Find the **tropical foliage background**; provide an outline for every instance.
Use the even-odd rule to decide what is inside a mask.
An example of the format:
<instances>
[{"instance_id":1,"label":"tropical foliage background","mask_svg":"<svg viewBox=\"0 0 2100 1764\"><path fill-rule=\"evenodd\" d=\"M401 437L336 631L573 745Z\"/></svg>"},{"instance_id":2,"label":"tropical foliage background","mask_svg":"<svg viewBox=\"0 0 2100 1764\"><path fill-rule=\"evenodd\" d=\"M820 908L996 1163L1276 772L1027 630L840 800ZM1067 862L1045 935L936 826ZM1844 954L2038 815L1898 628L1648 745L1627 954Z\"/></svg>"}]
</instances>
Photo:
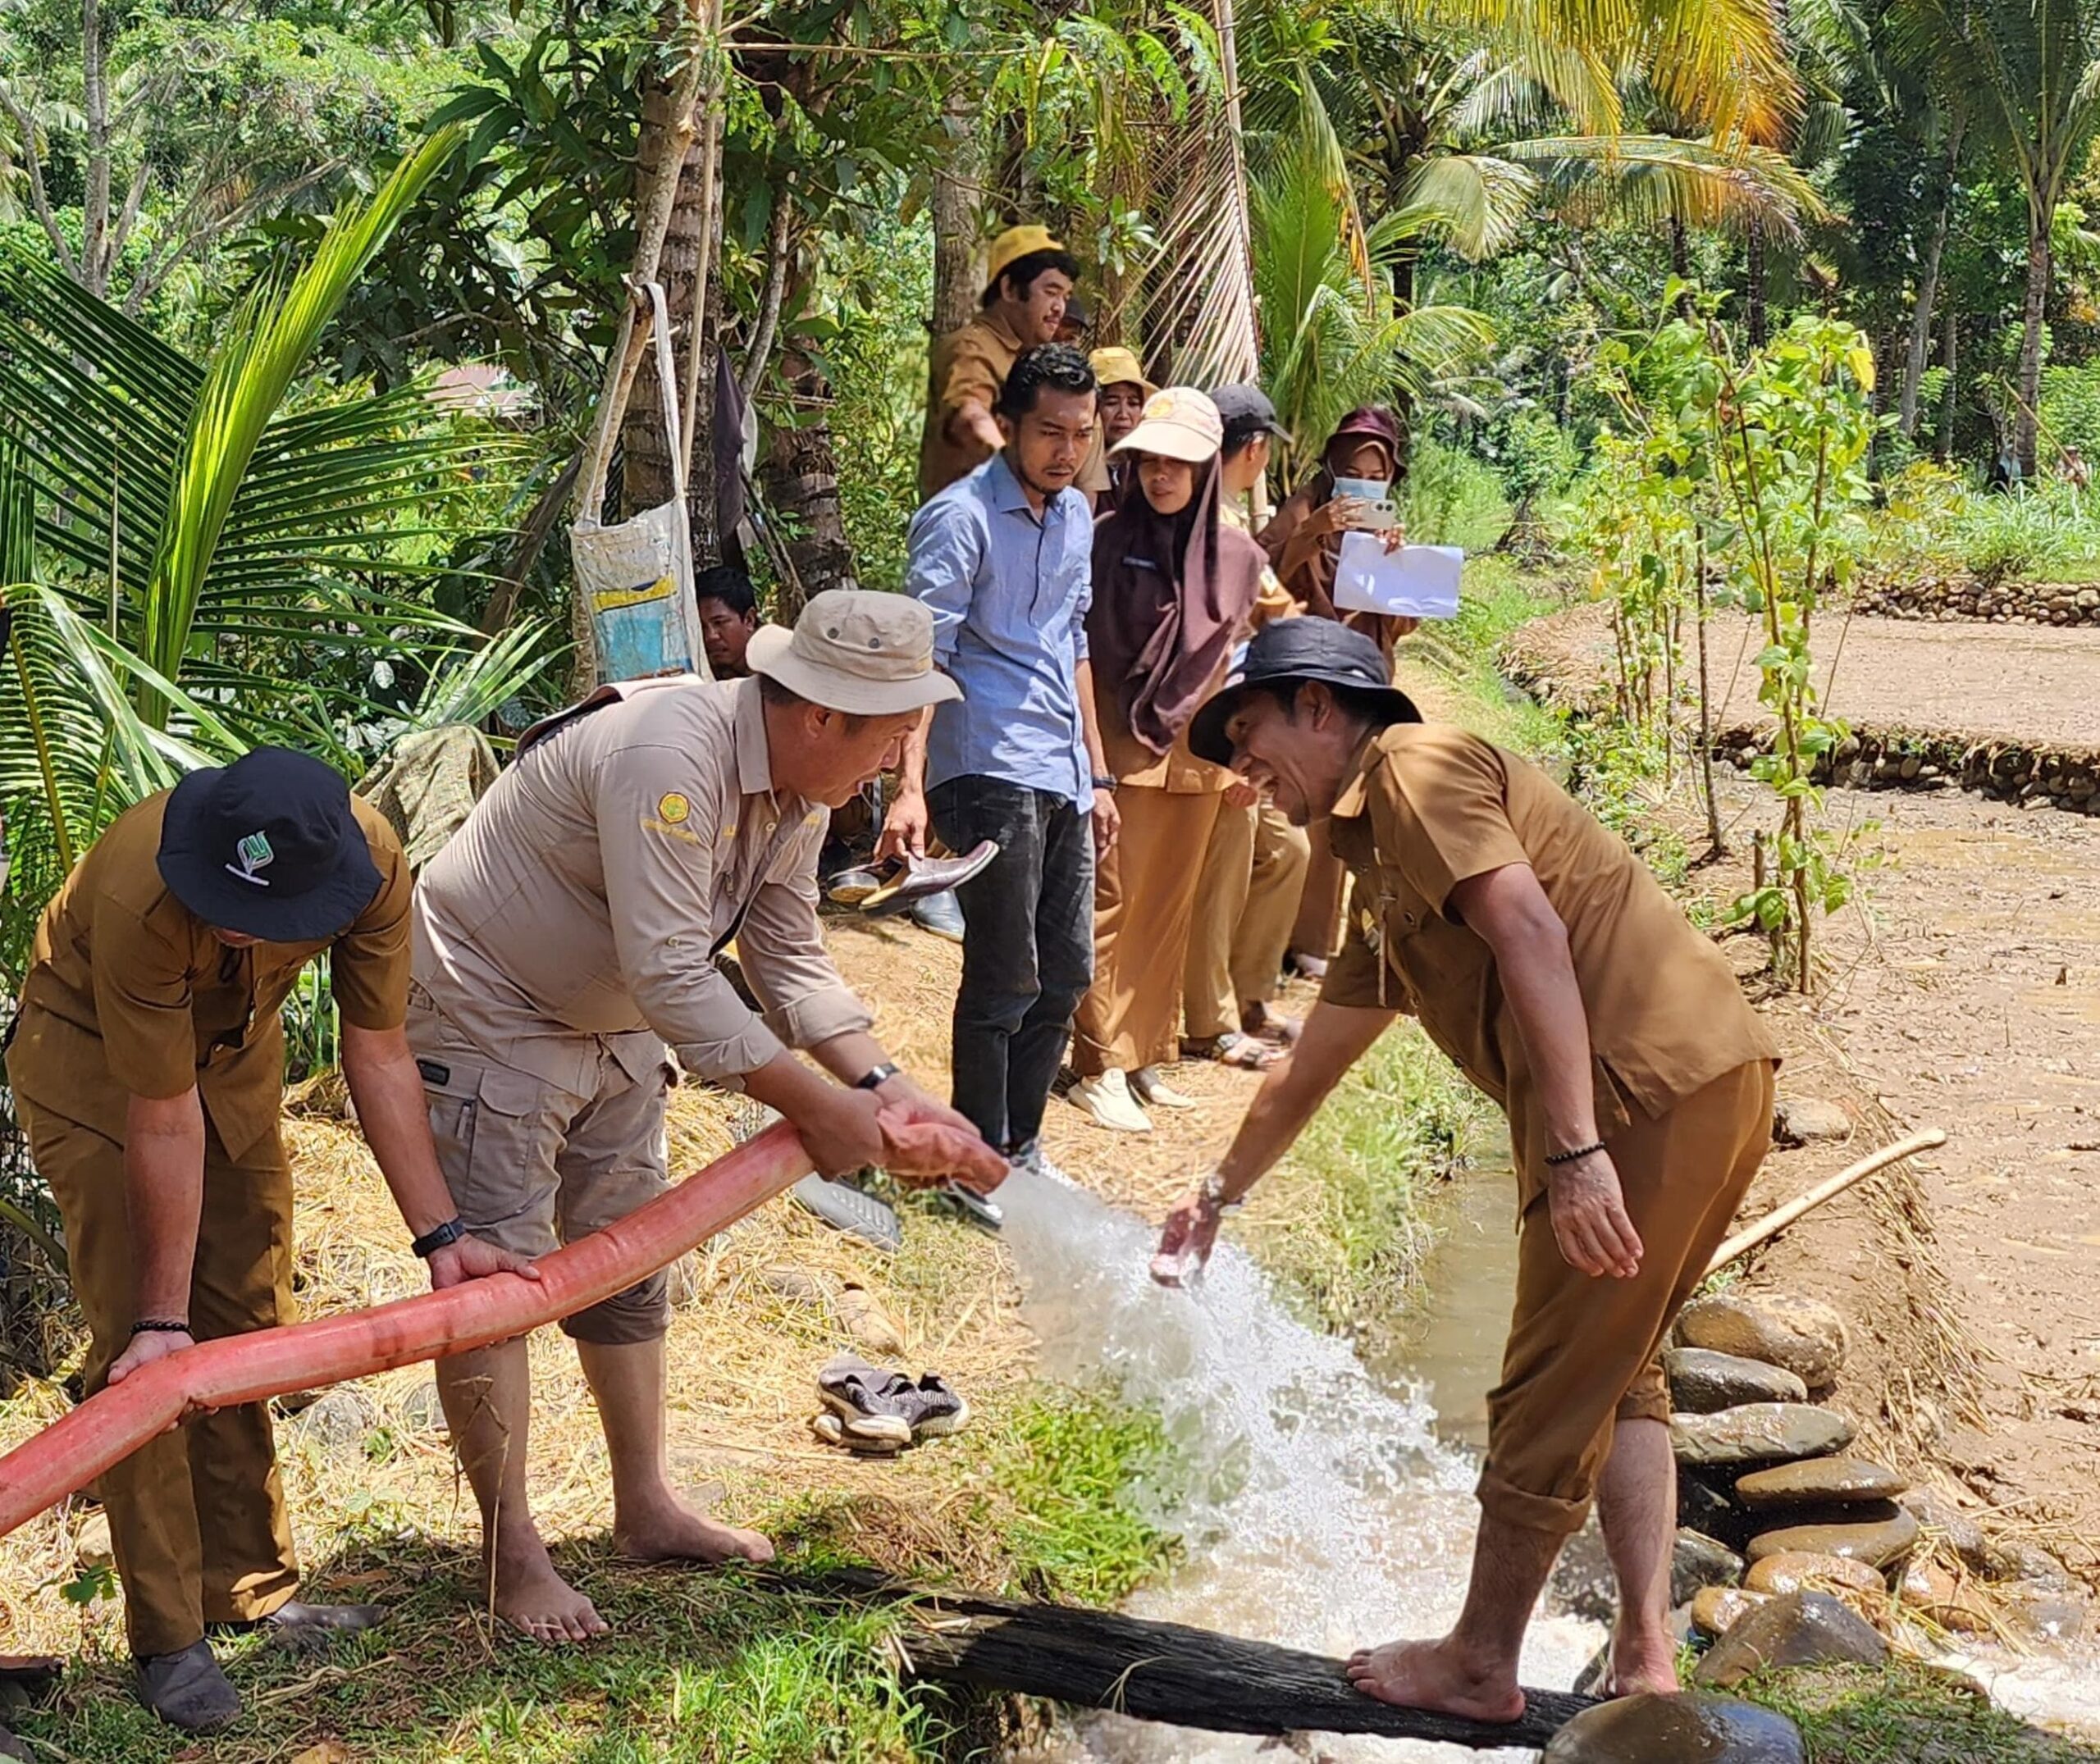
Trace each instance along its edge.
<instances>
[{"instance_id":1,"label":"tropical foliage background","mask_svg":"<svg viewBox=\"0 0 2100 1764\"><path fill-rule=\"evenodd\" d=\"M1610 7L1541 0L786 0L724 20L708 0L0 0L0 797L12 864L0 903L0 989L13 990L35 914L73 857L124 805L189 765L264 739L299 742L356 773L403 729L463 715L504 732L568 686L566 521L601 417L620 507L669 495L660 403L676 396L706 429L719 398L750 404L755 444L728 485L699 449L690 504L702 561L739 545L778 609L837 582L896 583L911 498L927 339L975 305L986 238L1015 220L1045 220L1085 259L1096 340L1132 343L1162 376L1262 378L1293 432L1272 490L1284 493L1346 408L1377 399L1405 419L1413 525L1476 546L1551 545L1615 421L1604 351L1697 308L1745 350L1809 313L1859 326L1871 356L1874 485L1937 460L1933 546L2080 569L2100 556L2078 498L1994 508L1972 494L1996 458L2046 480L2066 447L2100 444L2100 9L2089 0L1630 0ZM624 410L607 407L638 263L665 285L678 328L677 387L642 367Z\"/></svg>"}]
</instances>

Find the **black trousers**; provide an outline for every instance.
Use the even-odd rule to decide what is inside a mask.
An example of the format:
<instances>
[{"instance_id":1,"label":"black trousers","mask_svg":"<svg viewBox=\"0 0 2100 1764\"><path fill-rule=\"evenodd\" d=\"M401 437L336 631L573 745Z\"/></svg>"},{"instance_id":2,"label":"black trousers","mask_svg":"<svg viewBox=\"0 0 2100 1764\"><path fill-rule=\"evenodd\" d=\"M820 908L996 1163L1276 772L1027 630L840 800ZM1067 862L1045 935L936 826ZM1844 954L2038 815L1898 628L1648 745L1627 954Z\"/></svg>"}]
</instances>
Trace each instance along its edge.
<instances>
[{"instance_id":1,"label":"black trousers","mask_svg":"<svg viewBox=\"0 0 2100 1764\"><path fill-rule=\"evenodd\" d=\"M952 851L966 852L988 837L999 843L999 855L986 869L957 890L965 921L962 974L953 1016L952 1103L995 1147L1018 1153L1036 1138L1078 1005L1092 979L1094 857L1090 818L1069 798L979 774L947 779L928 793L934 832Z\"/></svg>"}]
</instances>

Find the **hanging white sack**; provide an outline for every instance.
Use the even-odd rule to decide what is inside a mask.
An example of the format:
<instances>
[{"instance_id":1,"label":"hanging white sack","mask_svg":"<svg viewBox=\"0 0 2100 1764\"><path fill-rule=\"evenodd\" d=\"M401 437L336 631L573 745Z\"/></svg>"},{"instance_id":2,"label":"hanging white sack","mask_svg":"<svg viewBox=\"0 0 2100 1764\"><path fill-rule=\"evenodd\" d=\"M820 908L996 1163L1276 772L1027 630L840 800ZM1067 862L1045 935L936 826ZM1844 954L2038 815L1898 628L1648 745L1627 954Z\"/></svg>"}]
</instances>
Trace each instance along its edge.
<instances>
[{"instance_id":1,"label":"hanging white sack","mask_svg":"<svg viewBox=\"0 0 2100 1764\"><path fill-rule=\"evenodd\" d=\"M673 499L609 527L595 518L604 499L610 446L600 447L572 536L572 558L578 590L588 612L599 683L684 673L710 677L698 625L687 496L687 476L666 302L660 284L643 285L651 310L662 409L672 466Z\"/></svg>"}]
</instances>

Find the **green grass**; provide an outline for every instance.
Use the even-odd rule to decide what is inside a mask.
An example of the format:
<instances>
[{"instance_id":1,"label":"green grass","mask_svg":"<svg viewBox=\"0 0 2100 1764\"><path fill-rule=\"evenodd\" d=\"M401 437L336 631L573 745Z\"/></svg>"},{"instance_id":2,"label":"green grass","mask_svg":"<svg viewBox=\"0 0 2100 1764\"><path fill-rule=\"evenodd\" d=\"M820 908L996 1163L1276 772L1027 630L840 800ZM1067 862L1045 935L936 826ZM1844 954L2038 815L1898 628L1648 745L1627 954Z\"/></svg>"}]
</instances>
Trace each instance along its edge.
<instances>
[{"instance_id":1,"label":"green grass","mask_svg":"<svg viewBox=\"0 0 2100 1764\"><path fill-rule=\"evenodd\" d=\"M1932 1670L1911 1662L1892 1661L1883 1669L1847 1668L1797 1671L1752 1684L1736 1693L1790 1716L1802 1729L1813 1764L2093 1764L2100 1759L2100 1748L2036 1730Z\"/></svg>"},{"instance_id":2,"label":"green grass","mask_svg":"<svg viewBox=\"0 0 2100 1764\"><path fill-rule=\"evenodd\" d=\"M128 1694L126 1662L93 1645L73 1661L57 1708L15 1716L17 1730L52 1756L97 1764L159 1764L208 1756L218 1764L291 1760L302 1764L422 1764L441 1759L547 1764L806 1764L810 1761L921 1761L983 1757L990 1704L899 1678L887 1639L902 1618L895 1611L843 1609L746 1575L633 1569L614 1561L602 1542L562 1550L564 1569L580 1576L615 1633L588 1647L549 1650L487 1629L472 1608L472 1562L458 1551L413 1534L371 1534L316 1569L318 1596L384 1596L392 1609L386 1625L315 1656L299 1657L252 1637L221 1648L250 1712L203 1752L146 1714ZM955 1493L915 1516L924 1525L998 1538L1009 1592L1084 1602L1112 1601L1171 1558L1175 1541L1138 1518L1131 1498L1139 1486L1175 1474L1158 1424L1089 1393L1048 1390L1030 1397L997 1429L971 1436L982 1449L954 1452ZM851 1497L788 1505L764 1516L783 1546L784 1566L812 1571L856 1560Z\"/></svg>"}]
</instances>

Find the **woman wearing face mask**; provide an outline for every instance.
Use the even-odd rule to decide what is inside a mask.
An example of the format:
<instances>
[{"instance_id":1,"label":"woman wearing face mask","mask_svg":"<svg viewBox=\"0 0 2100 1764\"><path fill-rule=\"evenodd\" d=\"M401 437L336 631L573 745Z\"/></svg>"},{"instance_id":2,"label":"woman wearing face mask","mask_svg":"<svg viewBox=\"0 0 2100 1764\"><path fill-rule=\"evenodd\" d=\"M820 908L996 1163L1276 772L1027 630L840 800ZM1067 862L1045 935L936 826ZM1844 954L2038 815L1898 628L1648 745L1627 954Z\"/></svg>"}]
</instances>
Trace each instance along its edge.
<instances>
[{"instance_id":1,"label":"woman wearing face mask","mask_svg":"<svg viewBox=\"0 0 2100 1764\"><path fill-rule=\"evenodd\" d=\"M1179 996L1203 856L1230 774L1195 759L1186 747L1185 727L1205 695L1226 674L1232 652L1257 625L1292 608L1286 595L1263 586L1266 558L1258 544L1221 521L1218 458L1224 427L1216 407L1202 392L1172 386L1154 395L1116 450L1133 463L1118 504L1095 527L1092 604L1087 627L1102 745L1117 795L1121 833L1097 876L1094 980L1075 1018L1072 1064L1079 1078L1070 1098L1105 1128L1148 1131L1144 1105L1194 1106L1165 1083L1157 1068L1178 1057Z\"/></svg>"},{"instance_id":2,"label":"woman wearing face mask","mask_svg":"<svg viewBox=\"0 0 2100 1764\"><path fill-rule=\"evenodd\" d=\"M1284 584L1313 615L1333 618L1375 637L1390 659L1399 639L1414 629L1418 621L1361 611L1340 611L1333 604L1332 589L1343 537L1349 531L1370 528L1372 505L1391 499L1399 450L1399 422L1387 408L1374 405L1354 410L1344 417L1326 444L1320 471L1284 503L1259 538Z\"/></svg>"},{"instance_id":3,"label":"woman wearing face mask","mask_svg":"<svg viewBox=\"0 0 2100 1764\"><path fill-rule=\"evenodd\" d=\"M1391 497L1399 451L1399 428L1392 412L1380 405L1353 410L1341 420L1326 444L1321 469L1283 504L1259 539L1288 591L1303 604L1308 614L1334 619L1374 637L1390 662L1399 640L1416 628L1418 620L1335 607L1332 591L1343 537L1349 531L1368 528L1371 506ZM1310 978L1319 978L1340 943L1344 873L1322 831L1316 831L1286 965ZM1397 541L1397 530L1390 530L1388 544Z\"/></svg>"}]
</instances>

